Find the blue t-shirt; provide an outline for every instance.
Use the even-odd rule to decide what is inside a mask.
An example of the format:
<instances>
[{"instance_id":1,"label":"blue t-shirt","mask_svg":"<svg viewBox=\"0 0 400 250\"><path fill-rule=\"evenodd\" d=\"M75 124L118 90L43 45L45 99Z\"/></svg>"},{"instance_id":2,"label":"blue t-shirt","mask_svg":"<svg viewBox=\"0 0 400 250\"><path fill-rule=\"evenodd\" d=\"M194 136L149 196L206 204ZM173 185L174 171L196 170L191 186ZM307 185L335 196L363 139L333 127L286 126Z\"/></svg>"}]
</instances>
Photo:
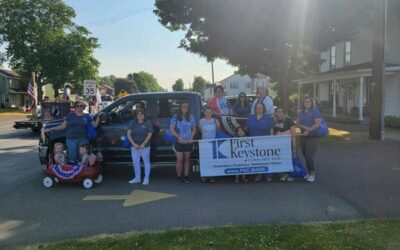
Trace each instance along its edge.
<instances>
[{"instance_id":1,"label":"blue t-shirt","mask_svg":"<svg viewBox=\"0 0 400 250\"><path fill-rule=\"evenodd\" d=\"M175 125L175 130L183 140L189 140L191 139L192 129L196 126L196 122L194 117L191 114L188 122L184 117L181 122L177 120L177 115L174 115L171 120L170 122L170 126Z\"/></svg>"},{"instance_id":2,"label":"blue t-shirt","mask_svg":"<svg viewBox=\"0 0 400 250\"><path fill-rule=\"evenodd\" d=\"M84 114L81 116L79 116L74 113L70 113L64 118L66 122L67 120L66 138L69 139L74 139L87 138L87 130L86 126L89 119L90 123L92 120L89 114Z\"/></svg>"},{"instance_id":3,"label":"blue t-shirt","mask_svg":"<svg viewBox=\"0 0 400 250\"><path fill-rule=\"evenodd\" d=\"M214 118L213 118L209 121L205 119L207 118L203 118L199 120L199 125L202 135L202 139L215 139L216 135L217 127L218 120L217 120Z\"/></svg>"},{"instance_id":4,"label":"blue t-shirt","mask_svg":"<svg viewBox=\"0 0 400 250\"><path fill-rule=\"evenodd\" d=\"M251 106L249 105L241 106L238 102L236 105L235 103L233 110L234 110L234 114L239 116L242 117L247 117L251 112L250 113L251 109Z\"/></svg>"},{"instance_id":5,"label":"blue t-shirt","mask_svg":"<svg viewBox=\"0 0 400 250\"><path fill-rule=\"evenodd\" d=\"M141 145L145 140L148 134L149 133L153 133L153 126L151 122L147 120L141 123L138 123L135 119L131 121L128 126L128 129L131 130L131 136L135 143L139 145ZM150 140L146 143L145 147L151 146L150 145Z\"/></svg>"},{"instance_id":6,"label":"blue t-shirt","mask_svg":"<svg viewBox=\"0 0 400 250\"><path fill-rule=\"evenodd\" d=\"M218 101L218 105L221 111L221 115L229 115L229 106L230 108L229 102L226 98L222 97L217 100Z\"/></svg>"},{"instance_id":7,"label":"blue t-shirt","mask_svg":"<svg viewBox=\"0 0 400 250\"><path fill-rule=\"evenodd\" d=\"M263 115L258 121L256 115L250 115L248 119L246 124L248 131L249 136L261 136L270 135L271 130L274 127L272 118L268 115Z\"/></svg>"},{"instance_id":8,"label":"blue t-shirt","mask_svg":"<svg viewBox=\"0 0 400 250\"><path fill-rule=\"evenodd\" d=\"M315 108L313 108L308 111L310 112L299 111L297 115L297 116L299 123L299 124L310 127L314 125L315 123L315 119L322 118L322 116L319 110ZM304 132L304 129L301 129L302 133ZM309 134L312 135L313 131Z\"/></svg>"}]
</instances>

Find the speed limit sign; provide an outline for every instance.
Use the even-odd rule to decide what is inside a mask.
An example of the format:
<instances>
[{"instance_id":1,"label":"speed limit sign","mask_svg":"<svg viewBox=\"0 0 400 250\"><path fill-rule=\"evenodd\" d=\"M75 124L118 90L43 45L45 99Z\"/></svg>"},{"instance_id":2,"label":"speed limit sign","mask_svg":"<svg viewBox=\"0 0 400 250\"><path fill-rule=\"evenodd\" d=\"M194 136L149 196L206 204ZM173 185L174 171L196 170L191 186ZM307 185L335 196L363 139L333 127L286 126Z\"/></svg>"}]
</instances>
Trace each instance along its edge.
<instances>
[{"instance_id":1,"label":"speed limit sign","mask_svg":"<svg viewBox=\"0 0 400 250\"><path fill-rule=\"evenodd\" d=\"M84 80L84 87L83 92L84 90L84 96L96 96L97 93L96 82L95 80Z\"/></svg>"}]
</instances>

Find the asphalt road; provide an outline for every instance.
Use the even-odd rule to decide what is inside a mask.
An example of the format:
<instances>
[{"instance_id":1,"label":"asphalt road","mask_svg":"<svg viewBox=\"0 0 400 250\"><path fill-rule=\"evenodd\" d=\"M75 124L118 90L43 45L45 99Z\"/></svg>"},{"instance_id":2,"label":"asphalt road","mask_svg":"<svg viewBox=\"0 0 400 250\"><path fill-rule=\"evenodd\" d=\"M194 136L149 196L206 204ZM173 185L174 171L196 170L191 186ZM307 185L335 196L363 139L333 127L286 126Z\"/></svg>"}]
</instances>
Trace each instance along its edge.
<instances>
[{"instance_id":1,"label":"asphalt road","mask_svg":"<svg viewBox=\"0 0 400 250\"><path fill-rule=\"evenodd\" d=\"M368 170L361 175L363 182L357 186L359 178L353 172L359 164L346 159L342 161L337 157L331 157L338 149L333 146L321 146L317 156L318 163L330 158L335 162L321 166L320 175L316 183L306 183L300 180L292 183L267 182L240 184L234 184L231 178L220 178L216 184L202 184L194 175L191 184L175 184L174 168L153 168L150 186L145 187L138 185L128 185L128 181L132 176L131 166L106 166L104 174L104 182L88 190L79 185L58 184L49 190L42 186L43 175L37 156L37 138L29 131L14 131L1 122L0 127L0 248L6 249L16 246L108 233L122 233L132 231L157 230L239 224L243 225L273 223L298 223L315 221L341 220L379 216L400 216L399 212L395 213L399 200L398 183L400 171L392 170L393 166L388 163L386 169L392 171L375 179L368 177L368 173L377 174ZM173 197L130 206L124 206L123 196L128 196L134 191L149 191L174 195ZM372 199L376 199L380 192L385 192L389 198L385 196L381 198L390 209L384 210L368 205ZM84 199L95 196L114 195L114 200L89 201ZM396 142L382 147L382 151L392 147L392 151L399 149L400 144ZM362 185L369 185L369 181L375 182L380 188L366 190ZM150 192L131 199L142 200L153 197ZM386 163L399 162L399 154L395 154L392 158L388 158ZM351 158L352 154L346 154L346 148L339 147L341 155ZM387 187L377 182L383 179L392 186ZM368 153L361 155L357 154L357 158L368 157ZM350 164L357 165L352 168L347 168ZM375 151L373 146L367 150ZM335 171L339 166L340 172ZM369 191L374 192L370 197ZM352 177L345 174L351 173Z\"/></svg>"}]
</instances>

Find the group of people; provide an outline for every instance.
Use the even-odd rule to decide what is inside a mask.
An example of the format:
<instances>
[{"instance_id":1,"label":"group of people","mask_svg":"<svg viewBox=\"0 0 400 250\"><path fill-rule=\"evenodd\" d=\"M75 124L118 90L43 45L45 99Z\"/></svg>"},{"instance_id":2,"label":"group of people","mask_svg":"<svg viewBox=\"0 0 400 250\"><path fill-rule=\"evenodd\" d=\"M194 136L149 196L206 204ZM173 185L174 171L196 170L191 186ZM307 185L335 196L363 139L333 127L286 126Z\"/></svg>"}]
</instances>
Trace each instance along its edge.
<instances>
[{"instance_id":1,"label":"group of people","mask_svg":"<svg viewBox=\"0 0 400 250\"><path fill-rule=\"evenodd\" d=\"M310 182L315 182L314 157L318 143L318 137L314 136L313 131L319 127L321 122L321 114L313 105L312 99L308 97L304 99L302 109L297 115L296 124L290 117L286 116L282 108L275 109L272 100L268 95L268 89L264 87L257 88L257 97L251 104L248 100L245 93L240 93L236 104L232 108L223 94L223 87L218 85L215 89L215 95L203 109L205 115L197 123L194 117L189 111L189 102L184 101L179 104L178 112L171 118L169 126L170 133L176 138L176 142L172 145L176 158L176 169L177 183L189 183L190 161L197 129L199 129L202 139L216 139L217 132L222 129L218 118L222 115L232 114L236 116L247 117L246 126L236 128L236 136L265 136L286 134L292 136L292 150L296 155L296 144L295 127L299 127L301 131L300 141L302 152L306 160L308 175L304 178ZM131 150L134 169L134 178L128 183L141 183L145 186L149 184L151 167L150 160L150 142L153 132L153 127L151 122L145 119L145 109L136 109L135 118L130 123L127 130L127 136L132 146ZM247 176L235 176L235 182L248 182ZM145 174L142 182L140 166L140 158L143 159ZM287 173L282 173L280 179L287 182L292 180ZM201 178L205 182L215 183L215 178ZM264 174L267 181L272 180L272 174ZM253 179L257 181L262 179L264 175L258 175Z\"/></svg>"}]
</instances>

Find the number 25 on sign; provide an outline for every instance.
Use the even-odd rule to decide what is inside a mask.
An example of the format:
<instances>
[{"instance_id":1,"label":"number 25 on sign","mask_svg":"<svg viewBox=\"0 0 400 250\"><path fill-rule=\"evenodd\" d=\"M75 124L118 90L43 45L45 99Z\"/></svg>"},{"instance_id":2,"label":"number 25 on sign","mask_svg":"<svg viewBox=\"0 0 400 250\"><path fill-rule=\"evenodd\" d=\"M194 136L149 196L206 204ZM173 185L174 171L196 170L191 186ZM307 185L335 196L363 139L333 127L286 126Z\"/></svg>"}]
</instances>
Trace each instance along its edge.
<instances>
[{"instance_id":1,"label":"number 25 on sign","mask_svg":"<svg viewBox=\"0 0 400 250\"><path fill-rule=\"evenodd\" d=\"M96 96L96 92L97 90L96 85L96 81L94 80L84 80L84 93L82 93L86 96Z\"/></svg>"}]
</instances>

